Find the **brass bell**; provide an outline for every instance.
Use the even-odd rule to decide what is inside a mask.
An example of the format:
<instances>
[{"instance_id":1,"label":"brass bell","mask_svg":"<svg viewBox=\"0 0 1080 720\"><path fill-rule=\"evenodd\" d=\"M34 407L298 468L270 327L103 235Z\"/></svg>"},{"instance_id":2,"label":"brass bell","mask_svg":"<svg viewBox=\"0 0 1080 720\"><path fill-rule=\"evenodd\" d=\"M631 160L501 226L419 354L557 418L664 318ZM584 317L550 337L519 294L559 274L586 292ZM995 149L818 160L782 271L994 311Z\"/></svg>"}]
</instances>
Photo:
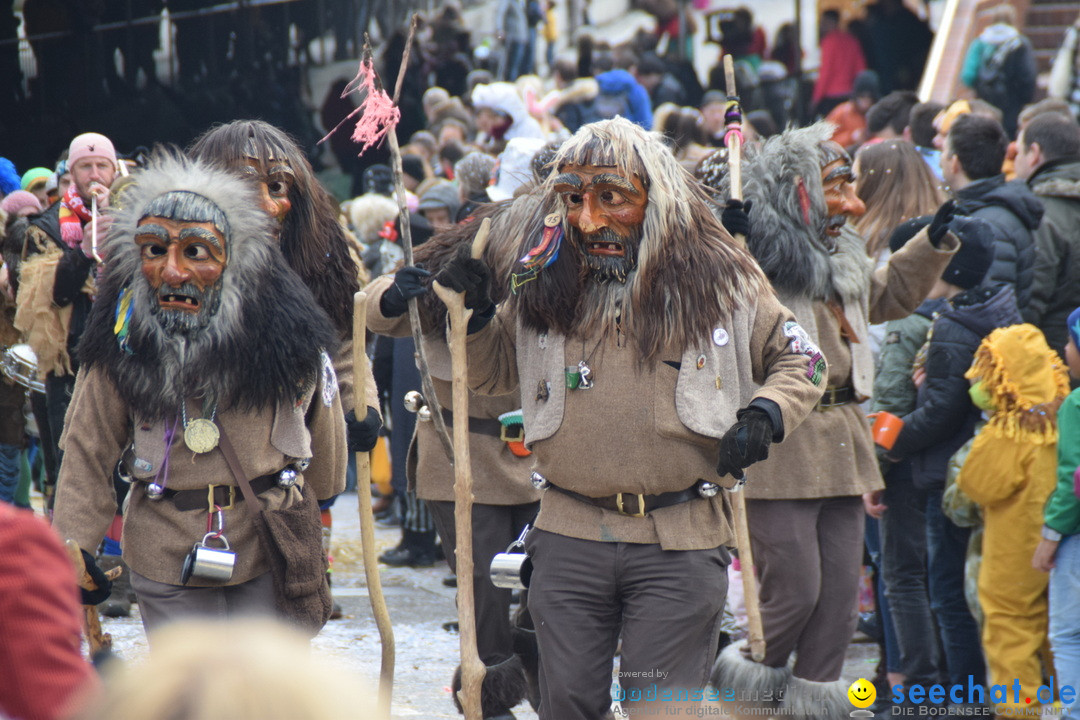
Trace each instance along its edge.
<instances>
[{"instance_id":1,"label":"brass bell","mask_svg":"<svg viewBox=\"0 0 1080 720\"><path fill-rule=\"evenodd\" d=\"M432 411L428 405L422 405L417 412L418 420L422 422L427 422L431 421L432 417Z\"/></svg>"},{"instance_id":2,"label":"brass bell","mask_svg":"<svg viewBox=\"0 0 1080 720\"><path fill-rule=\"evenodd\" d=\"M405 409L410 412L414 413L418 413L422 407L424 407L426 403L422 394L418 391L413 390L406 393L403 399Z\"/></svg>"}]
</instances>

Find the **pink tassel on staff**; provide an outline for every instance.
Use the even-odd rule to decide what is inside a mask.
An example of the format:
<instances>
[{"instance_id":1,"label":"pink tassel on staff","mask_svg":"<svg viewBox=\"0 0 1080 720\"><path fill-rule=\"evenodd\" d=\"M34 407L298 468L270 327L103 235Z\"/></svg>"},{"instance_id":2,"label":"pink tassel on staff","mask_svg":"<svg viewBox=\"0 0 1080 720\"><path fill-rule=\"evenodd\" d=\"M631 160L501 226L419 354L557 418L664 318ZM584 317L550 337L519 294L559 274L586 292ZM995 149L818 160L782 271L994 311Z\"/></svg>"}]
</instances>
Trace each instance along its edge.
<instances>
[{"instance_id":1,"label":"pink tassel on staff","mask_svg":"<svg viewBox=\"0 0 1080 720\"><path fill-rule=\"evenodd\" d=\"M358 155L362 155L368 148L380 146L387 132L396 126L400 119L400 111L378 82L378 79L369 54L362 60L356 77L349 84L342 93L343 98L352 92L359 89L365 98L358 107L344 119L319 142L324 142L348 121L359 114L351 139L361 145Z\"/></svg>"}]
</instances>

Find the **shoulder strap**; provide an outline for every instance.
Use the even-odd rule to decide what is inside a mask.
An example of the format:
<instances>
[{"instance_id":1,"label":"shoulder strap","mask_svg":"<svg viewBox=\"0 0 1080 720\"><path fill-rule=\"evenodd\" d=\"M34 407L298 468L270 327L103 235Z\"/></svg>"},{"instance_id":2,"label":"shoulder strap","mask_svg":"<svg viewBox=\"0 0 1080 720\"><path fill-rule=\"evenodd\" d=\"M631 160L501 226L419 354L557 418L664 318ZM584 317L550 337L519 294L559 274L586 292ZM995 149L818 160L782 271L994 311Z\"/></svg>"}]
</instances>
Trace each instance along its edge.
<instances>
[{"instance_id":1,"label":"shoulder strap","mask_svg":"<svg viewBox=\"0 0 1080 720\"><path fill-rule=\"evenodd\" d=\"M240 489L249 513L253 519L258 520L261 508L261 504L256 496L225 431L219 421L214 419L220 434L219 447Z\"/></svg>"}]
</instances>

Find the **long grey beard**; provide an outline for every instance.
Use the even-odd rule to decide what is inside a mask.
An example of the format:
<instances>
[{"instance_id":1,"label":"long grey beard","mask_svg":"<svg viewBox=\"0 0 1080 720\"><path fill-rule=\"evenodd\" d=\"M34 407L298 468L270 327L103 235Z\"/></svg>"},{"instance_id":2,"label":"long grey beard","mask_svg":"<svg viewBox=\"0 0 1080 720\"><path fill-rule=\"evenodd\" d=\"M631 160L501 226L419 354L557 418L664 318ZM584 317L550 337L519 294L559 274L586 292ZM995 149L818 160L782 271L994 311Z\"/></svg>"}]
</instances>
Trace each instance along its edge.
<instances>
[{"instance_id":1,"label":"long grey beard","mask_svg":"<svg viewBox=\"0 0 1080 720\"><path fill-rule=\"evenodd\" d=\"M641 228L628 238L623 238L610 230L603 230L596 234L588 236L587 241L616 242L622 245L625 254L621 257L593 255L585 250L586 237L576 232L577 244L583 255L585 264L589 271L589 279L596 284L606 284L613 281L624 285L629 275L637 266L638 249L642 234Z\"/></svg>"},{"instance_id":2,"label":"long grey beard","mask_svg":"<svg viewBox=\"0 0 1080 720\"><path fill-rule=\"evenodd\" d=\"M152 306L151 312L157 320L166 336L188 336L207 327L218 310L220 303L220 284L216 284L204 292L200 292L192 284L185 284L175 292L200 298L200 310L195 313L179 310L165 310L156 304Z\"/></svg>"},{"instance_id":3,"label":"long grey beard","mask_svg":"<svg viewBox=\"0 0 1080 720\"><path fill-rule=\"evenodd\" d=\"M625 282L604 282L587 282L579 307L579 315L575 325L574 334L583 338L605 337L610 333L616 332L620 323L624 297L626 296L627 288ZM631 270L630 277L635 272Z\"/></svg>"}]
</instances>

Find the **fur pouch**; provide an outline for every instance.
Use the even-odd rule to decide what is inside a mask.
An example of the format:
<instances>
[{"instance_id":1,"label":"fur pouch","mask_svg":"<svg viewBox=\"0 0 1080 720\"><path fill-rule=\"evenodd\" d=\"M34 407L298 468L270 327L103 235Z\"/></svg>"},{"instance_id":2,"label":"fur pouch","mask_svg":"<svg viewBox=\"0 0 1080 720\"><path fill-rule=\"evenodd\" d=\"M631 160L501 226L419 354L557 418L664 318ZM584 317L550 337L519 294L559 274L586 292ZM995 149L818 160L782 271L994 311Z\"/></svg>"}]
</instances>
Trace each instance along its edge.
<instances>
[{"instance_id":1,"label":"fur pouch","mask_svg":"<svg viewBox=\"0 0 1080 720\"><path fill-rule=\"evenodd\" d=\"M318 504L311 489L305 483L301 488L301 500L286 508L270 511L265 509L260 512L257 530L273 577L276 607L282 618L302 631L315 636L327 622L332 611L332 600L326 575L328 568L326 556L322 547L322 531Z\"/></svg>"}]
</instances>

